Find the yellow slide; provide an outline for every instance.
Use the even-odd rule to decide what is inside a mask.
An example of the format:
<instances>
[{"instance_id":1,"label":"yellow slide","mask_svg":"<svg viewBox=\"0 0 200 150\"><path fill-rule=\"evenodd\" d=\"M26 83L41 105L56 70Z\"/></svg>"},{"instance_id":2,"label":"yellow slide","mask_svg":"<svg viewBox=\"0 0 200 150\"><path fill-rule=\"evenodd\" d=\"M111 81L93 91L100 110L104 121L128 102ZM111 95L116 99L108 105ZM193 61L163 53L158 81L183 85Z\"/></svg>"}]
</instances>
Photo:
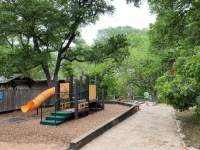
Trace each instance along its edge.
<instances>
[{"instance_id":1,"label":"yellow slide","mask_svg":"<svg viewBox=\"0 0 200 150\"><path fill-rule=\"evenodd\" d=\"M40 94L32 100L30 101L25 105L21 107L21 111L25 113L26 112L30 111L31 110L37 109L42 103L48 100L53 96L54 96L55 92L55 87L53 87L51 88L46 90ZM69 83L61 83L60 86L60 91L61 93L65 92L69 92ZM62 94L61 95L62 97Z\"/></svg>"}]
</instances>

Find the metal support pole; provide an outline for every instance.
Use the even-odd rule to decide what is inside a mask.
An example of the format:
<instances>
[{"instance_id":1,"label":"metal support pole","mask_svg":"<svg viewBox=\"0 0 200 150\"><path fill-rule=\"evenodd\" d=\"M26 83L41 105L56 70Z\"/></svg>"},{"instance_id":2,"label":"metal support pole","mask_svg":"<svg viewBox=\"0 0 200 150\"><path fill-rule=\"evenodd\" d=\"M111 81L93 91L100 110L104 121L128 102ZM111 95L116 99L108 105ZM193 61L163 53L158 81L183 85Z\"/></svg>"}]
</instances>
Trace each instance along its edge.
<instances>
[{"instance_id":1,"label":"metal support pole","mask_svg":"<svg viewBox=\"0 0 200 150\"><path fill-rule=\"evenodd\" d=\"M56 95L55 93L56 98L55 96L56 102L56 109L57 111L60 110L60 83L58 80L56 83L55 89Z\"/></svg>"},{"instance_id":2,"label":"metal support pole","mask_svg":"<svg viewBox=\"0 0 200 150\"><path fill-rule=\"evenodd\" d=\"M70 76L69 84L70 82L69 89L69 96L70 102L73 102L73 76Z\"/></svg>"},{"instance_id":3,"label":"metal support pole","mask_svg":"<svg viewBox=\"0 0 200 150\"><path fill-rule=\"evenodd\" d=\"M86 99L89 104L89 89L90 79L88 75L86 77L86 89L87 87L86 94Z\"/></svg>"},{"instance_id":4,"label":"metal support pole","mask_svg":"<svg viewBox=\"0 0 200 150\"><path fill-rule=\"evenodd\" d=\"M41 107L41 122L43 118L43 116L42 112L43 114L42 109L43 106L41 105L40 109Z\"/></svg>"},{"instance_id":5,"label":"metal support pole","mask_svg":"<svg viewBox=\"0 0 200 150\"><path fill-rule=\"evenodd\" d=\"M104 103L104 89L102 89L102 106L103 110L105 106Z\"/></svg>"},{"instance_id":6,"label":"metal support pole","mask_svg":"<svg viewBox=\"0 0 200 150\"><path fill-rule=\"evenodd\" d=\"M77 95L77 91L76 86L77 88L76 81L77 80L73 80L73 99L75 111L75 119L78 119L78 102Z\"/></svg>"},{"instance_id":7,"label":"metal support pole","mask_svg":"<svg viewBox=\"0 0 200 150\"><path fill-rule=\"evenodd\" d=\"M80 91L79 95L80 99L83 99L83 76L81 74L80 79L80 88L79 93Z\"/></svg>"},{"instance_id":8,"label":"metal support pole","mask_svg":"<svg viewBox=\"0 0 200 150\"><path fill-rule=\"evenodd\" d=\"M97 91L98 93L97 88L97 77L95 75L95 79L94 83L96 86L96 96L95 109L97 112L98 108L98 101L97 94L98 96Z\"/></svg>"}]
</instances>

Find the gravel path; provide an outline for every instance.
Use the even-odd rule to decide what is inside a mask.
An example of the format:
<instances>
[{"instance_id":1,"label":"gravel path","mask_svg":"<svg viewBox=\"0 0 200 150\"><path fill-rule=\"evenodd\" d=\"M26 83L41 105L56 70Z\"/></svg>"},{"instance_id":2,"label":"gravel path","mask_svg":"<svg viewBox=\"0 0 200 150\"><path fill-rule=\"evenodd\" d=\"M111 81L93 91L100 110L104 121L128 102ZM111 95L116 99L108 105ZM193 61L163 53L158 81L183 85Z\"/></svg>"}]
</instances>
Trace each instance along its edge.
<instances>
[{"instance_id":1,"label":"gravel path","mask_svg":"<svg viewBox=\"0 0 200 150\"><path fill-rule=\"evenodd\" d=\"M157 105L155 106L143 104L140 108L141 110L123 122L113 128L88 144L80 150L89 150L93 149L98 150L183 150L182 143L181 145L181 140L177 132L177 128L174 116L174 113L172 108L168 106L164 105Z\"/></svg>"},{"instance_id":2,"label":"gravel path","mask_svg":"<svg viewBox=\"0 0 200 150\"><path fill-rule=\"evenodd\" d=\"M39 116L37 116L32 112L25 114L19 112L15 112L7 114L0 114L0 149L7 150L13 150L11 149L18 150L46 150L61 150L66 148L71 140L75 138L108 120L120 114L129 108L125 106L119 105L106 104L104 110L91 114L88 116L75 120L70 121L56 127L50 126L40 125L39 120L40 122Z\"/></svg>"}]
</instances>

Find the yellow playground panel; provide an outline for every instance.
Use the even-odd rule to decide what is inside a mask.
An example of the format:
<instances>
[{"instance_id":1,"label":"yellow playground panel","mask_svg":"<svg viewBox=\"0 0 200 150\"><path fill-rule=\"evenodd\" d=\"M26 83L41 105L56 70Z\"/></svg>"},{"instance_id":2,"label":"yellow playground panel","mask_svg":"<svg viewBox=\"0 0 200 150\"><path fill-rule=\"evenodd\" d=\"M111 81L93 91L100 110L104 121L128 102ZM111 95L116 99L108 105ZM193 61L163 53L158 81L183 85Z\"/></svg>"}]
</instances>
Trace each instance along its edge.
<instances>
[{"instance_id":1,"label":"yellow playground panel","mask_svg":"<svg viewBox=\"0 0 200 150\"><path fill-rule=\"evenodd\" d=\"M87 108L89 107L88 102L83 102L78 104L78 109L82 109Z\"/></svg>"},{"instance_id":2,"label":"yellow playground panel","mask_svg":"<svg viewBox=\"0 0 200 150\"><path fill-rule=\"evenodd\" d=\"M64 102L66 103L61 103L60 105L61 109L69 109L70 107L70 103Z\"/></svg>"},{"instance_id":3,"label":"yellow playground panel","mask_svg":"<svg viewBox=\"0 0 200 150\"><path fill-rule=\"evenodd\" d=\"M97 96L96 91L96 85L89 85L89 100L96 100Z\"/></svg>"},{"instance_id":4,"label":"yellow playground panel","mask_svg":"<svg viewBox=\"0 0 200 150\"><path fill-rule=\"evenodd\" d=\"M69 91L70 83L61 83L60 89L61 87L60 91L61 93L60 92L60 97L63 99L69 99ZM65 88L64 90L62 85L66 85L63 87Z\"/></svg>"}]
</instances>

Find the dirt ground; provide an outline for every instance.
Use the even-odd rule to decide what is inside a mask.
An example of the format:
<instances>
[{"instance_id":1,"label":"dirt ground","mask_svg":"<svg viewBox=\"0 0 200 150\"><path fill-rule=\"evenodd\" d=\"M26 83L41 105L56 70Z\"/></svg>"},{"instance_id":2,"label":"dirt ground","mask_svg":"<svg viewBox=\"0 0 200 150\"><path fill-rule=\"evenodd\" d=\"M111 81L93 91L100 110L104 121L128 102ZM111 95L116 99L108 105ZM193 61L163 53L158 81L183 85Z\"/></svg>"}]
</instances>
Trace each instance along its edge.
<instances>
[{"instance_id":1,"label":"dirt ground","mask_svg":"<svg viewBox=\"0 0 200 150\"><path fill-rule=\"evenodd\" d=\"M106 121L120 114L129 108L121 105L111 104L106 104L104 110L91 114L88 116L81 118L77 120L73 120L60 125L56 127L54 126L50 126L40 125L40 117L36 115L36 112L32 112L30 113L24 114L19 111L6 114L0 114L0 149L9 150L28 150L26 149L33 150L31 149L43 150L47 149L48 150L62 150L66 148L71 140L92 129ZM46 113L47 115L51 108L46 109Z\"/></svg>"},{"instance_id":2,"label":"dirt ground","mask_svg":"<svg viewBox=\"0 0 200 150\"><path fill-rule=\"evenodd\" d=\"M174 111L171 107L164 105L154 105L150 103L149 105L144 104L140 106L141 110L134 115L130 117L107 132L95 139L80 150L90 150L95 147L95 150L184 150L181 139L177 131L177 126L176 124Z\"/></svg>"},{"instance_id":3,"label":"dirt ground","mask_svg":"<svg viewBox=\"0 0 200 150\"><path fill-rule=\"evenodd\" d=\"M180 126L182 135L186 145L191 148L194 147L192 148L200 149L200 116L196 115L193 107L193 109L188 110L181 112L176 111L176 117L180 122Z\"/></svg>"}]
</instances>

